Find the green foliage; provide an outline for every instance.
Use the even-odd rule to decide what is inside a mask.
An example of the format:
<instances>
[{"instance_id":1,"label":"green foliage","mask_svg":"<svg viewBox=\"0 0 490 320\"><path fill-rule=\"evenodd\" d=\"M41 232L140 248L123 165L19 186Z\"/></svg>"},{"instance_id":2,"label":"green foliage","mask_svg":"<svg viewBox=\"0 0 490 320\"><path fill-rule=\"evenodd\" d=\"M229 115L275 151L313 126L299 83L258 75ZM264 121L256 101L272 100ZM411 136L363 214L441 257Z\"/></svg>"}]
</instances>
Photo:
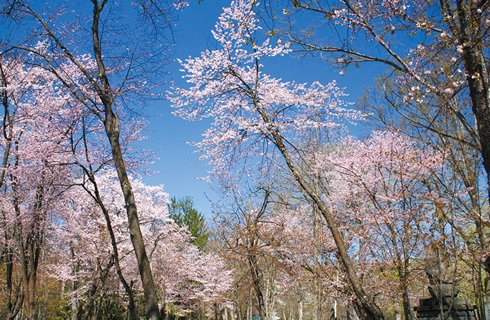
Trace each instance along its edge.
<instances>
[{"instance_id":1,"label":"green foliage","mask_svg":"<svg viewBox=\"0 0 490 320\"><path fill-rule=\"evenodd\" d=\"M54 320L60 320L71 319L72 317L72 310L70 304L69 306L70 301L70 297L69 296L65 296L64 298L59 299L57 306L56 305L55 311Z\"/></svg>"},{"instance_id":2,"label":"green foliage","mask_svg":"<svg viewBox=\"0 0 490 320\"><path fill-rule=\"evenodd\" d=\"M202 250L206 245L208 241L209 236L209 232L206 226L205 220L202 214L195 209L192 197L187 197L177 200L175 197L171 199L171 202L168 207L169 209L169 217L173 220L180 226L184 225L188 227L190 232L195 239L192 240L192 243L199 247Z\"/></svg>"},{"instance_id":3,"label":"green foliage","mask_svg":"<svg viewBox=\"0 0 490 320\"><path fill-rule=\"evenodd\" d=\"M124 319L126 314L126 308L121 304L120 297L116 294L108 295L104 297L105 299L99 302L99 308L97 318L98 320L113 319Z\"/></svg>"}]
</instances>

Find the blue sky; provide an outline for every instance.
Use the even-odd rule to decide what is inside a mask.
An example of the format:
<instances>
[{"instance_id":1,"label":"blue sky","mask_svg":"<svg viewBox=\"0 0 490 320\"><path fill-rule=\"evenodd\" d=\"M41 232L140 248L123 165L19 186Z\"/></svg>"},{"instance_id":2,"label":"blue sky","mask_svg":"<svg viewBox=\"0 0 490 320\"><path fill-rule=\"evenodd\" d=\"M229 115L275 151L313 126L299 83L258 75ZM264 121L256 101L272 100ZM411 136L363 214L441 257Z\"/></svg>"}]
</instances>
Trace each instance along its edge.
<instances>
[{"instance_id":1,"label":"blue sky","mask_svg":"<svg viewBox=\"0 0 490 320\"><path fill-rule=\"evenodd\" d=\"M193 197L196 209L202 212L208 220L212 217L210 201L218 201L218 195L212 190L212 186L205 181L195 179L207 175L206 161L198 161L199 154L194 153L195 148L185 142L200 140L200 134L207 128L205 123L198 123L185 121L170 114L172 110L169 102L163 101L153 105L150 111L149 125L146 135L150 138L141 143L142 147L156 151L157 159L150 169L157 172L150 176L142 177L144 182L151 185L163 184L165 190L172 197L180 198L186 196ZM381 72L380 65L365 65L358 69L352 69L343 76L334 68L330 67L327 63L309 58L305 59L299 59L292 56L271 59L268 63L267 67L272 76L288 81L307 82L319 81L325 84L335 80L350 96L345 100L354 102L361 96L363 87L373 85L373 78ZM229 4L231 0L205 0L200 4L196 1L191 1L189 6L180 13L175 28L175 50L172 61L167 70L173 74L172 80L178 85L186 84L181 78L180 67L175 59L182 59L199 55L202 50L213 49L213 40L211 32L223 7Z\"/></svg>"}]
</instances>

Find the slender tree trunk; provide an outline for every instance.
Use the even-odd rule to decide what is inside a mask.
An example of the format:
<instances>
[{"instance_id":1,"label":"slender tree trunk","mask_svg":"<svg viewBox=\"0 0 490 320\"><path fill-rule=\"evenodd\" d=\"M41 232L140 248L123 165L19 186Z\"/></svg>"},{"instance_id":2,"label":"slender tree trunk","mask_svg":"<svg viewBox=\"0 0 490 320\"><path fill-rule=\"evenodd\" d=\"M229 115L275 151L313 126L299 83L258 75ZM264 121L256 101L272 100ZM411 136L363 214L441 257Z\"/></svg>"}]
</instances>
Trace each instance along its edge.
<instances>
[{"instance_id":1,"label":"slender tree trunk","mask_svg":"<svg viewBox=\"0 0 490 320\"><path fill-rule=\"evenodd\" d=\"M265 309L264 305L264 301L263 294L261 288L261 276L260 276L255 255L254 256L253 254L249 256L249 264L254 290L256 294L258 304L258 308L260 319L263 320L265 319L264 310Z\"/></svg>"},{"instance_id":2,"label":"slender tree trunk","mask_svg":"<svg viewBox=\"0 0 490 320\"><path fill-rule=\"evenodd\" d=\"M70 300L71 302L72 320L76 320L78 319L78 315L77 314L79 309L78 306L78 301L76 297L72 296ZM71 284L71 288L72 292L73 292L78 289L78 282L77 280L73 280ZM75 262L75 255L73 247L70 247L71 258L73 262L74 260ZM77 262L73 267L74 272L75 276L79 270L79 266Z\"/></svg>"},{"instance_id":3,"label":"slender tree trunk","mask_svg":"<svg viewBox=\"0 0 490 320\"><path fill-rule=\"evenodd\" d=\"M15 319L19 313L22 308L24 299L24 295L21 291L21 284L15 289L15 294L14 294L13 271L13 256L12 249L9 247L5 249L6 271L6 278L7 300L7 312L6 319L11 320Z\"/></svg>"},{"instance_id":4,"label":"slender tree trunk","mask_svg":"<svg viewBox=\"0 0 490 320\"><path fill-rule=\"evenodd\" d=\"M38 248L35 248L34 240L29 238L32 235L28 235L27 244L23 243L24 239L22 234L18 234L17 238L19 249L22 274L22 279L24 299L24 307L26 319L34 319L35 303L35 297L37 274L37 265L39 253Z\"/></svg>"},{"instance_id":5,"label":"slender tree trunk","mask_svg":"<svg viewBox=\"0 0 490 320\"><path fill-rule=\"evenodd\" d=\"M0 62L0 71L1 83L3 88L1 91L1 98L4 109L2 128L2 133L5 140L5 148L2 161L0 173L0 189L3 185L6 171L10 155L10 151L12 144L13 126L10 114L10 108L7 90L6 89L8 85L7 79L2 65ZM14 319L20 311L23 304L24 298L23 294L20 294L20 287L15 293L15 297L13 300L13 281L12 277L13 273L13 252L11 246L6 246L2 255L4 255L6 263L6 278L7 300L7 319ZM12 236L8 234L7 226L4 225L4 234L6 241ZM4 221L8 221L6 219L5 212L2 212Z\"/></svg>"},{"instance_id":6,"label":"slender tree trunk","mask_svg":"<svg viewBox=\"0 0 490 320\"><path fill-rule=\"evenodd\" d=\"M137 312L134 298L134 294L131 287L127 282L122 273L122 270L119 263L119 257L117 244L109 214L109 213L102 200L100 196L99 190L92 171L90 170L89 179L92 183L94 187L94 192L93 196L101 209L105 218L107 227L110 237L113 250L115 269L116 267L116 272L128 296L129 303L128 304L128 312L130 320L138 320L139 318Z\"/></svg>"},{"instance_id":7,"label":"slender tree trunk","mask_svg":"<svg viewBox=\"0 0 490 320\"><path fill-rule=\"evenodd\" d=\"M475 115L484 167L487 174L488 197L490 200L490 82L487 64L483 51L483 47L482 38L488 36L482 33L482 7L486 1L468 0L470 1L457 0L457 18L459 22L459 33L457 34L459 42L462 46L466 78L469 88L472 105L472 110ZM478 312L481 316L484 312L484 296L481 289L481 263L477 275L478 280L477 289ZM483 234L481 224L481 219L475 221L480 242L482 244Z\"/></svg>"},{"instance_id":8,"label":"slender tree trunk","mask_svg":"<svg viewBox=\"0 0 490 320\"><path fill-rule=\"evenodd\" d=\"M251 297L250 296L249 302L247 308L247 320L253 320L253 306Z\"/></svg>"},{"instance_id":9,"label":"slender tree trunk","mask_svg":"<svg viewBox=\"0 0 490 320\"><path fill-rule=\"evenodd\" d=\"M303 320L303 300L300 300L298 304L299 305L298 308L298 320Z\"/></svg>"},{"instance_id":10,"label":"slender tree trunk","mask_svg":"<svg viewBox=\"0 0 490 320\"><path fill-rule=\"evenodd\" d=\"M398 266L398 273L400 278L402 293L403 308L404 310L405 320L415 320L415 319L412 306L410 300L408 289L407 276L407 272L403 270L401 266Z\"/></svg>"},{"instance_id":11,"label":"slender tree trunk","mask_svg":"<svg viewBox=\"0 0 490 320\"><path fill-rule=\"evenodd\" d=\"M143 286L146 303L146 313L147 319L156 320L160 318L156 288L146 251L137 213L137 210L133 193L122 156L118 138L112 125L106 125L106 131L110 141L114 161L125 200L128 219L129 230L132 243L134 248L138 263L138 267Z\"/></svg>"},{"instance_id":12,"label":"slender tree trunk","mask_svg":"<svg viewBox=\"0 0 490 320\"><path fill-rule=\"evenodd\" d=\"M264 110L257 110L261 115L265 123L271 125L270 131L270 135L274 143L282 155L288 167L294 178L300 185L302 190L310 197L318 208L325 219L336 244L338 254L346 272L347 277L363 311L363 316L365 319L374 320L384 319L382 311L376 304L373 297L369 297L365 292L358 277L352 262L350 258L345 244L335 221L328 207L321 198L306 181L296 167L285 145L280 130L272 125L272 122Z\"/></svg>"},{"instance_id":13,"label":"slender tree trunk","mask_svg":"<svg viewBox=\"0 0 490 320\"><path fill-rule=\"evenodd\" d=\"M9 317L12 313L12 305L13 307L12 300L13 285L12 281L13 267L12 257L13 259L12 250L9 246L5 249L5 253L3 253L3 258L6 264L6 279L7 301L7 310ZM7 232L5 232L5 239L8 240L7 236Z\"/></svg>"},{"instance_id":14,"label":"slender tree trunk","mask_svg":"<svg viewBox=\"0 0 490 320\"><path fill-rule=\"evenodd\" d=\"M113 110L113 102L110 87L102 57L99 36L99 24L100 14L108 0L103 0L99 7L97 0L91 0L94 4L92 33L95 57L97 62L101 87L98 94L104 106L105 112L105 130L110 143L113 158L123 194L128 218L128 226L131 239L138 263L138 267L143 287L146 304L146 318L149 320L156 320L160 319L160 311L158 305L157 291L154 282L150 264L148 259L140 226L135 201L134 194L128 177L125 164L123 158L119 140L119 125L117 117Z\"/></svg>"},{"instance_id":15,"label":"slender tree trunk","mask_svg":"<svg viewBox=\"0 0 490 320\"><path fill-rule=\"evenodd\" d=\"M26 319L34 319L35 309L35 298L37 275L37 270L40 252L39 234L39 230L32 230L26 235L23 234L22 226L17 226L16 239L19 251L21 271L23 292L23 296L25 315ZM18 218L21 214L18 201L14 198L14 209Z\"/></svg>"},{"instance_id":16,"label":"slender tree trunk","mask_svg":"<svg viewBox=\"0 0 490 320\"><path fill-rule=\"evenodd\" d=\"M103 287L105 282L109 275L110 270L114 264L114 256L111 257L106 267L102 269L99 262L97 267L99 272L99 278L94 280L90 289L87 293L87 300L85 305L80 304L77 313L77 320L89 319L92 314L97 314L97 310L96 299L99 288Z\"/></svg>"}]
</instances>

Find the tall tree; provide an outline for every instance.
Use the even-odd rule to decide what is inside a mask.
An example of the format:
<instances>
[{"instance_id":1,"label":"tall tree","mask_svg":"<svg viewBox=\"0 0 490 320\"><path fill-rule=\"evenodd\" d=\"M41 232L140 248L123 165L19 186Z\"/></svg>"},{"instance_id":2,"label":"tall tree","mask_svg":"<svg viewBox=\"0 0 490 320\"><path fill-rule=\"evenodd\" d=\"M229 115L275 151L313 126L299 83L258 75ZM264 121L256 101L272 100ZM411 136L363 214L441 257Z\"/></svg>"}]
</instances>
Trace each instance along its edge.
<instances>
[{"instance_id":1,"label":"tall tree","mask_svg":"<svg viewBox=\"0 0 490 320\"><path fill-rule=\"evenodd\" d=\"M124 128L121 124L122 109L130 101L137 101L143 95L151 94L147 85L148 77L165 64L164 59L168 43L165 30L168 30L172 5L159 1L118 2L106 0L92 0L90 5L71 4L69 1L63 4L56 3L56 12L45 12L51 6L27 1L2 1L2 13L5 18L11 18L12 24L17 23L30 37L26 39L13 38L16 49L25 50L35 56L36 62L54 74L61 82L95 119L103 124L125 201L125 205L134 252L137 258L139 270L145 296L147 319L158 320L164 315L165 297L161 296L162 310L160 310L158 296L142 234L133 190L127 172L127 165L124 159L122 144ZM71 72L80 73L84 79L83 83L72 81ZM132 24L126 17L116 16L121 13L125 14L132 13L135 18ZM94 57L93 69L87 67L84 62ZM66 69L58 70L57 66L65 63ZM70 5L75 5L74 10L70 11ZM34 43L32 47L25 47L30 43ZM76 15L68 17L69 12ZM90 57L85 54L91 52Z\"/></svg>"},{"instance_id":2,"label":"tall tree","mask_svg":"<svg viewBox=\"0 0 490 320\"><path fill-rule=\"evenodd\" d=\"M6 285L7 289L6 318L14 319L23 306L25 315L29 320L35 317L37 308L36 301L38 270L42 263L50 221L64 207L60 202L60 198L71 178L70 168L63 164L70 162L67 150L68 143L67 135L79 115L76 109L66 107L74 100L62 90L58 90L57 78L42 68L30 66L14 55L5 55L0 58L1 92L4 112L2 126L3 134L0 138L0 146L3 150L3 159L0 176L0 183L2 198L0 205L0 224L2 228L2 260L6 265ZM21 285L16 291L14 287L16 273L21 275Z\"/></svg>"},{"instance_id":3,"label":"tall tree","mask_svg":"<svg viewBox=\"0 0 490 320\"><path fill-rule=\"evenodd\" d=\"M288 51L286 44L269 45L269 39L259 43L259 23L254 14L255 1L233 1L220 17L213 34L219 45L219 49L202 53L200 57L187 59L182 64L186 72L187 81L193 85L190 89L175 89L171 97L173 104L179 108L176 113L186 119L193 120L208 116L214 121L204 135L204 140L196 144L214 166L214 173L221 175L219 179L239 179L244 176L236 175L246 169L246 174L251 177L255 176L259 173L266 173L273 160L283 160L274 164L285 166L296 182L298 188L311 199L325 219L335 241L338 254L346 271L347 277L359 303L363 318L372 319L383 319L383 314L373 297L367 294L357 274L338 225L324 200L298 168L298 161L302 156L302 151L296 143L308 129L325 130L338 127L342 119L355 119L359 114L345 110L339 98L344 94L332 83L325 86L317 82L308 88L305 84L284 83L262 72L264 58L284 54ZM261 156L257 166L234 169L253 156Z\"/></svg>"}]
</instances>

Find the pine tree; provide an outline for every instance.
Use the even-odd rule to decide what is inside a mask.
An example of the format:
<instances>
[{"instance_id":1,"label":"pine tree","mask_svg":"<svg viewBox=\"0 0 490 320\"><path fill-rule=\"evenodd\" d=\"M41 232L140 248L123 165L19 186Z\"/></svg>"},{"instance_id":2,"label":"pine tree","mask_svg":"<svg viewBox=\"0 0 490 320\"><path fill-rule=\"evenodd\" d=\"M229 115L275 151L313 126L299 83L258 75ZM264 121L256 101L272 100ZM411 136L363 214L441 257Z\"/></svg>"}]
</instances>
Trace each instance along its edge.
<instances>
[{"instance_id":1,"label":"pine tree","mask_svg":"<svg viewBox=\"0 0 490 320\"><path fill-rule=\"evenodd\" d=\"M187 226L194 239L192 243L199 247L202 251L206 245L209 237L209 232L206 226L206 223L203 215L194 208L194 203L192 197L187 196L183 198L178 200L174 196L171 200L171 202L169 205L169 215L172 220L180 226Z\"/></svg>"}]
</instances>

